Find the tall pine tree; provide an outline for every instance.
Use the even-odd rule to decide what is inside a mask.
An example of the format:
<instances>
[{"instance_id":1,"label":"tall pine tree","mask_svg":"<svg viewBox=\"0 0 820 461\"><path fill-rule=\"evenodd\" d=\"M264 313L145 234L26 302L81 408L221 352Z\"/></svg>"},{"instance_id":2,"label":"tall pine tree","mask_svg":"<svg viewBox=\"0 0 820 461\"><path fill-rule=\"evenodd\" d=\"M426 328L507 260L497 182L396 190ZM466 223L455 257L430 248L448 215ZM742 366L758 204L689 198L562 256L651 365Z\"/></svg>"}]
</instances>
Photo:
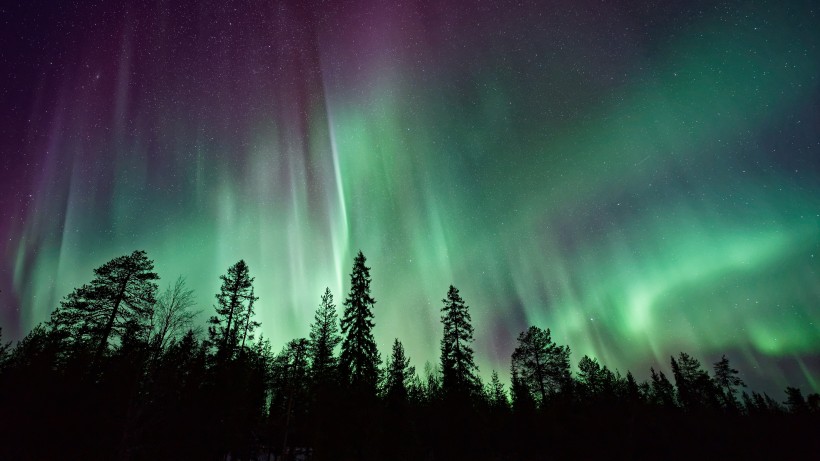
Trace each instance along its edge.
<instances>
[{"instance_id":1,"label":"tall pine tree","mask_svg":"<svg viewBox=\"0 0 820 461\"><path fill-rule=\"evenodd\" d=\"M376 301L370 294L370 281L369 268L365 265L366 259L360 250L355 258L351 276L351 286L348 295L343 304L345 308L341 324L341 330L344 336L339 363L340 372L343 378L351 388L366 395L375 396L378 382L378 368L380 360L372 330L374 326L372 310Z\"/></svg>"},{"instance_id":2,"label":"tall pine tree","mask_svg":"<svg viewBox=\"0 0 820 461\"><path fill-rule=\"evenodd\" d=\"M221 275L222 284L219 292L216 296L217 303L215 307L216 314L209 319L210 325L208 331L210 345L217 349L217 356L224 359L232 359L236 353L238 349L259 324L252 320L253 310L253 304L258 298L254 296L252 285L254 278L250 277L248 267L244 260L240 260L228 269L227 275Z\"/></svg>"},{"instance_id":3,"label":"tall pine tree","mask_svg":"<svg viewBox=\"0 0 820 461\"><path fill-rule=\"evenodd\" d=\"M460 296L458 289L450 285L446 298L442 300L444 304L442 310L443 337L441 343L441 355L442 385L445 395L471 396L475 392L481 390L477 376L478 369L474 362L472 345L473 339L473 329L468 307Z\"/></svg>"}]
</instances>

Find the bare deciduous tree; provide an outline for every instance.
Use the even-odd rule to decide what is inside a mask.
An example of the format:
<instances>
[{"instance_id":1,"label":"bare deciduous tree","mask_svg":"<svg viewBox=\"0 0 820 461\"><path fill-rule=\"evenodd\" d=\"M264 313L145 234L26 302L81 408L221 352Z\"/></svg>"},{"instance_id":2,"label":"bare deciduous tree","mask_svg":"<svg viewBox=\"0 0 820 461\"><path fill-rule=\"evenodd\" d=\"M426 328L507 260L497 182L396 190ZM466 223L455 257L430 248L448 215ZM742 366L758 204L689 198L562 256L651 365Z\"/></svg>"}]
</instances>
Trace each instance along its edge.
<instances>
[{"instance_id":1,"label":"bare deciduous tree","mask_svg":"<svg viewBox=\"0 0 820 461\"><path fill-rule=\"evenodd\" d=\"M179 276L173 284L168 286L158 298L150 320L151 326L151 343L161 350L166 349L172 341L181 337L191 327L196 316L200 314L201 310L191 310L195 303L195 297L192 289L188 289L184 276Z\"/></svg>"}]
</instances>

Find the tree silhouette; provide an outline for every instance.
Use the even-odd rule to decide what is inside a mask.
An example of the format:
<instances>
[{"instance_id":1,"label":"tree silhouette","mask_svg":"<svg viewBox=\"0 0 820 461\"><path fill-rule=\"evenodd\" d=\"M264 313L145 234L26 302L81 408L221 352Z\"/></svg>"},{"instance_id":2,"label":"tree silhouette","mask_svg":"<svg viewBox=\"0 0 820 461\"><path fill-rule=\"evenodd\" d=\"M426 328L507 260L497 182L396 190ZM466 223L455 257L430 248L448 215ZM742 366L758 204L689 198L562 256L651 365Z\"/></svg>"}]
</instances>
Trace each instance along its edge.
<instances>
[{"instance_id":1,"label":"tree silhouette","mask_svg":"<svg viewBox=\"0 0 820 461\"><path fill-rule=\"evenodd\" d=\"M578 380L585 395L590 402L598 400L605 400L614 398L615 387L617 382L616 377L607 367L602 365L595 359L585 356L579 360L578 368L579 368Z\"/></svg>"},{"instance_id":2,"label":"tree silhouette","mask_svg":"<svg viewBox=\"0 0 820 461\"><path fill-rule=\"evenodd\" d=\"M641 391L640 386L635 379L631 371L627 371L626 378L623 387L623 394L626 398L628 402L633 404L638 402L642 399L642 395Z\"/></svg>"},{"instance_id":3,"label":"tree silhouette","mask_svg":"<svg viewBox=\"0 0 820 461\"><path fill-rule=\"evenodd\" d=\"M340 371L349 386L357 391L370 396L375 396L378 380L378 368L380 360L372 331L374 325L372 311L375 301L370 294L370 281L369 268L365 265L366 259L360 250L355 258L351 276L351 286L347 297L344 301L345 310L341 322L341 330L344 336L339 363Z\"/></svg>"},{"instance_id":4,"label":"tree silhouette","mask_svg":"<svg viewBox=\"0 0 820 461\"><path fill-rule=\"evenodd\" d=\"M738 370L731 368L727 357L724 354L719 362L714 363L714 382L721 391L723 401L727 408L737 408L738 404L735 395L737 391L736 387L745 387L745 383L737 376Z\"/></svg>"},{"instance_id":5,"label":"tree silhouette","mask_svg":"<svg viewBox=\"0 0 820 461\"><path fill-rule=\"evenodd\" d=\"M310 326L310 333L308 343L308 353L310 360L310 382L312 389L311 417L313 422L312 433L312 443L318 457L322 454L332 452L333 442L339 431L336 429L340 396L338 369L338 360L334 353L341 341L337 311L330 290L326 287L314 316L314 321Z\"/></svg>"},{"instance_id":6,"label":"tree silhouette","mask_svg":"<svg viewBox=\"0 0 820 461\"><path fill-rule=\"evenodd\" d=\"M50 444L61 443L68 448L60 453L80 451L76 448L78 441L73 439L80 432L78 426L89 420L85 413L78 414L69 422L60 417L63 411L77 408L84 394L75 391L78 387L64 360L59 357L66 352L61 349L67 346L60 332L39 323L19 341L12 348L4 365L0 370L0 407L4 416L0 419L0 432L6 440L14 443L0 443L0 459L59 459L58 453L49 450ZM64 398L69 390L72 400ZM59 423L66 423L62 428Z\"/></svg>"},{"instance_id":7,"label":"tree silhouette","mask_svg":"<svg viewBox=\"0 0 820 461\"><path fill-rule=\"evenodd\" d=\"M423 384L425 399L426 402L433 402L439 400L442 395L442 379L440 367L429 362L425 362L424 371L424 377Z\"/></svg>"},{"instance_id":8,"label":"tree silhouette","mask_svg":"<svg viewBox=\"0 0 820 461\"><path fill-rule=\"evenodd\" d=\"M810 393L806 398L807 405L809 411L815 414L820 413L820 393Z\"/></svg>"},{"instance_id":9,"label":"tree silhouette","mask_svg":"<svg viewBox=\"0 0 820 461\"><path fill-rule=\"evenodd\" d=\"M785 390L787 397L785 404L789 412L793 414L803 415L808 412L808 405L800 389L798 388L788 386Z\"/></svg>"},{"instance_id":10,"label":"tree silhouette","mask_svg":"<svg viewBox=\"0 0 820 461\"><path fill-rule=\"evenodd\" d=\"M191 310L195 303L193 290L187 288L184 276L179 276L173 284L168 286L158 297L154 308L150 316L151 336L150 342L159 350L165 350L171 342L179 339L191 329L194 320L200 311Z\"/></svg>"},{"instance_id":11,"label":"tree silhouette","mask_svg":"<svg viewBox=\"0 0 820 461\"><path fill-rule=\"evenodd\" d=\"M725 355L715 363L712 377L693 356L683 353L670 359L674 385L664 373L651 368L651 379L639 383L629 370L624 376L590 356L580 358L576 380L569 371L570 347L555 344L549 331L532 326L520 334L510 362L511 384L508 393L495 371L485 387L481 384L473 358L473 329L468 307L452 285L443 301L441 355L437 366L427 362L423 376L417 376L401 342L396 338L384 369L379 369L379 356L372 333L374 300L370 295L370 274L360 251L355 259L342 322L344 361L333 354L342 337L331 290L325 289L310 328L310 339L291 340L275 358L267 338L253 339L260 324L253 319L257 299L247 265L240 260L224 274L206 341L200 339L194 326L193 296L181 277L157 297L153 266L142 251L113 260L96 270L94 281L68 294L48 324L39 324L12 347L0 340L0 433L15 443L0 444L0 459L300 459L483 459L601 458L613 452L632 458L791 458L820 449L815 432L820 414L820 395L788 386L784 402L754 391L741 393L742 405L734 396L744 384Z\"/></svg>"},{"instance_id":12,"label":"tree silhouette","mask_svg":"<svg viewBox=\"0 0 820 461\"><path fill-rule=\"evenodd\" d=\"M122 338L129 330L138 335L147 334L148 322L154 306L157 287L155 282L160 277L153 271L154 265L144 251L135 251L130 255L117 257L94 270L95 277L90 283L76 289L61 301L61 305L53 312L49 323L55 329L64 332L68 338L76 343L89 341L96 345L94 357L97 362L107 349L111 338Z\"/></svg>"},{"instance_id":13,"label":"tree silhouette","mask_svg":"<svg viewBox=\"0 0 820 461\"><path fill-rule=\"evenodd\" d=\"M445 395L452 395L469 396L481 389L477 377L478 369L474 362L472 345L473 339L473 329L468 307L460 296L458 289L450 285L446 298L442 300L444 304L442 311L443 337L441 343L441 358L442 384Z\"/></svg>"},{"instance_id":14,"label":"tree silhouette","mask_svg":"<svg viewBox=\"0 0 820 461\"><path fill-rule=\"evenodd\" d=\"M311 325L308 345L311 362L311 369L314 382L325 384L329 383L334 379L336 366L335 350L341 341L339 333L338 317L332 294L327 287L321 298L320 305L315 314L314 321Z\"/></svg>"},{"instance_id":15,"label":"tree silhouette","mask_svg":"<svg viewBox=\"0 0 820 461\"><path fill-rule=\"evenodd\" d=\"M258 298L254 295L253 280L243 259L228 268L227 274L220 276L221 284L220 291L216 295L215 315L211 316L209 322L207 346L214 355L209 371L210 410L209 438L220 442L214 446L213 451L221 456L241 457L253 450L252 434L260 425L265 405L266 371L260 366L266 361L256 353L262 351L255 348L246 347L245 343L251 339L253 331L259 324L253 320L254 304Z\"/></svg>"},{"instance_id":16,"label":"tree silhouette","mask_svg":"<svg viewBox=\"0 0 820 461\"><path fill-rule=\"evenodd\" d=\"M530 393L539 405L545 404L548 398L562 391L566 391L571 384L570 366L569 359L570 351L568 346L560 346L552 341L550 331L532 326L518 336L518 344L512 355L512 366L513 374L521 382L517 383Z\"/></svg>"},{"instance_id":17,"label":"tree silhouette","mask_svg":"<svg viewBox=\"0 0 820 461\"><path fill-rule=\"evenodd\" d=\"M671 366L680 403L685 409L690 410L709 408L713 408L717 406L716 389L714 383L706 371L702 369L699 361L686 353L680 352L678 360L671 356Z\"/></svg>"},{"instance_id":18,"label":"tree silhouette","mask_svg":"<svg viewBox=\"0 0 820 461\"><path fill-rule=\"evenodd\" d=\"M222 282L220 291L216 296L217 303L214 307L216 314L209 319L210 326L208 330L210 346L217 348L217 357L229 360L233 358L237 348L240 344L240 333L244 341L250 331L260 324L252 321L253 309L253 304L258 298L254 296L252 284L255 278L250 277L248 267L244 260L240 260L228 269L227 275L219 275Z\"/></svg>"},{"instance_id":19,"label":"tree silhouette","mask_svg":"<svg viewBox=\"0 0 820 461\"><path fill-rule=\"evenodd\" d=\"M662 371L655 372L654 368L650 368L651 374L651 388L652 400L654 404L667 409L676 407L675 388Z\"/></svg>"},{"instance_id":20,"label":"tree silhouette","mask_svg":"<svg viewBox=\"0 0 820 461\"><path fill-rule=\"evenodd\" d=\"M136 458L149 459L162 459L207 458L209 445L215 440L203 440L202 434L208 432L206 412L214 411L211 405L205 405L204 390L207 379L207 350L197 336L194 330L190 329L179 338L169 341L168 346L162 349L144 392L146 396L139 440L133 444L141 450Z\"/></svg>"},{"instance_id":21,"label":"tree silhouette","mask_svg":"<svg viewBox=\"0 0 820 461\"><path fill-rule=\"evenodd\" d=\"M391 354L387 361L383 392L384 398L384 412L381 425L382 441L381 449L390 454L390 459L413 459L410 450L410 442L413 438L409 409L411 403L409 397L412 381L415 377L415 368L411 366L402 343L396 338L393 343Z\"/></svg>"},{"instance_id":22,"label":"tree silhouette","mask_svg":"<svg viewBox=\"0 0 820 461\"><path fill-rule=\"evenodd\" d=\"M764 392L762 394L755 391L752 391L750 396L744 391L742 395L746 413L750 415L763 416L770 416L782 414L785 410L781 404Z\"/></svg>"},{"instance_id":23,"label":"tree silhouette","mask_svg":"<svg viewBox=\"0 0 820 461\"><path fill-rule=\"evenodd\" d=\"M309 388L307 384L310 371L308 359L308 339L300 338L289 342L275 358L272 367L272 393L270 407L270 415L273 425L274 446L281 442L282 451L287 452L292 446L304 446L306 441L305 426L308 418L309 402Z\"/></svg>"},{"instance_id":24,"label":"tree silhouette","mask_svg":"<svg viewBox=\"0 0 820 461\"><path fill-rule=\"evenodd\" d=\"M392 353L387 363L387 373L385 387L385 398L390 402L394 402L394 404L402 404L407 402L408 396L408 388L412 379L415 375L415 368L410 365L402 344L398 339L395 339L392 348Z\"/></svg>"},{"instance_id":25,"label":"tree silhouette","mask_svg":"<svg viewBox=\"0 0 820 461\"><path fill-rule=\"evenodd\" d=\"M497 371L494 370L491 375L491 378L486 391L488 401L493 409L509 409L509 400L503 384L500 380Z\"/></svg>"}]
</instances>

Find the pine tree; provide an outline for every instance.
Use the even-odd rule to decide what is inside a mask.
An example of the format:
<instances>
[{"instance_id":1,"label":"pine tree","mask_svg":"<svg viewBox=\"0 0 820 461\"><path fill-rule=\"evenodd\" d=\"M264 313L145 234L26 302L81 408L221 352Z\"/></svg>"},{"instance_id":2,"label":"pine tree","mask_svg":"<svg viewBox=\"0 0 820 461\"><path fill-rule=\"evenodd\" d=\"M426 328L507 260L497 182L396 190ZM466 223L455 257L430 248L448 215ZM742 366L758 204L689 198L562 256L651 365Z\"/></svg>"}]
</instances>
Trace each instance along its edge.
<instances>
[{"instance_id":1,"label":"pine tree","mask_svg":"<svg viewBox=\"0 0 820 461\"><path fill-rule=\"evenodd\" d=\"M61 306L54 311L49 322L50 326L64 334L76 345L87 342L95 347L95 362L107 351L111 338L121 338L129 331L140 337L147 335L149 320L154 306L157 287L155 282L160 277L153 271L154 265L144 251L135 251L130 255L117 257L94 270L95 277L90 283L76 289L61 302Z\"/></svg>"},{"instance_id":2,"label":"pine tree","mask_svg":"<svg viewBox=\"0 0 820 461\"><path fill-rule=\"evenodd\" d=\"M801 415L807 413L809 408L807 403L800 389L795 387L786 387L785 391L787 398L785 404L790 413Z\"/></svg>"},{"instance_id":3,"label":"pine tree","mask_svg":"<svg viewBox=\"0 0 820 461\"><path fill-rule=\"evenodd\" d=\"M617 380L614 374L604 365L599 364L597 360L584 355L579 362L578 367L579 369L578 380L589 398L596 400L612 398Z\"/></svg>"},{"instance_id":4,"label":"pine tree","mask_svg":"<svg viewBox=\"0 0 820 461\"><path fill-rule=\"evenodd\" d=\"M518 338L518 345L512 355L512 364L513 374L520 380L520 384L534 397L538 404L543 405L552 396L560 392L568 391L571 383L570 365L569 361L570 351L568 346L560 346L552 341L550 331L531 326L528 330L521 333Z\"/></svg>"},{"instance_id":5,"label":"pine tree","mask_svg":"<svg viewBox=\"0 0 820 461\"><path fill-rule=\"evenodd\" d=\"M378 380L378 368L380 360L372 330L374 326L372 310L376 301L370 296L370 281L369 268L365 265L366 259L360 250L355 258L351 276L351 288L343 304L345 308L341 324L341 330L344 336L342 344L339 366L342 376L351 388L368 395L375 396Z\"/></svg>"},{"instance_id":6,"label":"pine tree","mask_svg":"<svg viewBox=\"0 0 820 461\"><path fill-rule=\"evenodd\" d=\"M447 395L469 396L480 389L477 377L478 369L474 362L472 345L473 339L473 329L468 307L460 296L458 289L451 285L446 298L441 301L445 304L442 309L443 337L441 343L441 363L443 392Z\"/></svg>"},{"instance_id":7,"label":"pine tree","mask_svg":"<svg viewBox=\"0 0 820 461\"><path fill-rule=\"evenodd\" d=\"M253 313L253 304L258 298L254 296L252 284L255 278L250 277L248 267L244 260L240 260L229 268L227 274L219 276L222 283L220 291L216 296L217 303L215 307L216 314L209 319L209 342L211 346L217 349L217 355L221 358L229 360L233 358L237 348L242 345L239 340L245 340L255 327L260 324L251 320Z\"/></svg>"},{"instance_id":8,"label":"pine tree","mask_svg":"<svg viewBox=\"0 0 820 461\"><path fill-rule=\"evenodd\" d=\"M706 371L702 369L699 361L685 353L681 351L678 360L671 356L671 366L680 403L685 409L690 410L702 409L717 406L717 394L715 384Z\"/></svg>"},{"instance_id":9,"label":"pine tree","mask_svg":"<svg viewBox=\"0 0 820 461\"><path fill-rule=\"evenodd\" d=\"M745 387L745 383L737 376L738 370L731 368L728 357L723 355L721 360L714 364L714 381L720 390L726 407L734 409L738 408L738 402L735 396L737 391L736 386Z\"/></svg>"},{"instance_id":10,"label":"pine tree","mask_svg":"<svg viewBox=\"0 0 820 461\"><path fill-rule=\"evenodd\" d=\"M336 364L335 351L341 340L336 309L331 291L327 287L321 298L320 305L315 314L313 323L310 327L309 354L311 359L313 380L317 383L328 384L332 379L335 373Z\"/></svg>"}]
</instances>

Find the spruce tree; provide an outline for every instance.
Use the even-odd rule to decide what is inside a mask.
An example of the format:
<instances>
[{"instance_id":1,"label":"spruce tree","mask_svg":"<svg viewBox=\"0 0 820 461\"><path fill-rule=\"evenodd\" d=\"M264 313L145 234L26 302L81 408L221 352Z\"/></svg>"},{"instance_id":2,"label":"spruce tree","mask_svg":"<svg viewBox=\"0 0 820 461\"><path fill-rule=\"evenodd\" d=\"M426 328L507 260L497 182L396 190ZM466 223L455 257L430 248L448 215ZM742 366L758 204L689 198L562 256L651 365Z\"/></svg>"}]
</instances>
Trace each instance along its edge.
<instances>
[{"instance_id":1,"label":"spruce tree","mask_svg":"<svg viewBox=\"0 0 820 461\"><path fill-rule=\"evenodd\" d=\"M458 289L451 285L446 298L442 300L444 304L442 310L443 337L441 343L441 355L442 385L445 395L452 395L469 396L481 389L477 377L478 369L474 362L472 345L473 339L473 329L468 307L460 296Z\"/></svg>"},{"instance_id":2,"label":"spruce tree","mask_svg":"<svg viewBox=\"0 0 820 461\"><path fill-rule=\"evenodd\" d=\"M411 418L409 397L412 380L415 376L415 369L411 366L400 341L395 339L392 348L392 352L387 362L383 392L384 398L384 411L380 426L380 431L382 435L381 446L382 453L389 454L389 458L397 460L410 459L418 459L412 455L411 442L414 438L413 429Z\"/></svg>"},{"instance_id":3,"label":"spruce tree","mask_svg":"<svg viewBox=\"0 0 820 461\"><path fill-rule=\"evenodd\" d=\"M491 379L486 391L488 401L492 408L497 410L500 409L507 409L509 406L509 400L504 386L501 382L497 372L494 370L491 375Z\"/></svg>"},{"instance_id":4,"label":"spruce tree","mask_svg":"<svg viewBox=\"0 0 820 461\"><path fill-rule=\"evenodd\" d=\"M339 365L341 376L351 388L366 395L375 396L378 380L378 368L380 360L372 330L374 326L372 310L376 301L370 294L370 281L369 268L365 265L366 259L360 250L355 258L351 276L351 286L347 297L343 303L345 308L340 327L344 337L342 344Z\"/></svg>"},{"instance_id":5,"label":"spruce tree","mask_svg":"<svg viewBox=\"0 0 820 461\"><path fill-rule=\"evenodd\" d=\"M406 403L408 396L408 389L411 380L415 375L415 368L410 365L402 344L398 339L395 339L392 349L392 353L387 365L387 373L385 387L385 396L388 402L393 405Z\"/></svg>"},{"instance_id":6,"label":"spruce tree","mask_svg":"<svg viewBox=\"0 0 820 461\"><path fill-rule=\"evenodd\" d=\"M339 333L338 316L331 291L327 287L321 298L320 305L315 314L314 321L310 326L309 345L309 353L311 361L311 369L314 382L318 384L326 384L330 382L335 372L336 365L335 350L341 340Z\"/></svg>"},{"instance_id":7,"label":"spruce tree","mask_svg":"<svg viewBox=\"0 0 820 461\"><path fill-rule=\"evenodd\" d=\"M314 321L310 327L310 334L308 342L308 353L310 364L310 383L312 387L311 416L313 423L311 430L312 436L311 444L316 451L317 457L321 457L321 453L332 451L329 446L334 444L330 442L337 436L338 411L340 396L338 382L338 360L336 356L336 350L341 340L338 317L332 294L330 290L326 288L314 317Z\"/></svg>"}]
</instances>

